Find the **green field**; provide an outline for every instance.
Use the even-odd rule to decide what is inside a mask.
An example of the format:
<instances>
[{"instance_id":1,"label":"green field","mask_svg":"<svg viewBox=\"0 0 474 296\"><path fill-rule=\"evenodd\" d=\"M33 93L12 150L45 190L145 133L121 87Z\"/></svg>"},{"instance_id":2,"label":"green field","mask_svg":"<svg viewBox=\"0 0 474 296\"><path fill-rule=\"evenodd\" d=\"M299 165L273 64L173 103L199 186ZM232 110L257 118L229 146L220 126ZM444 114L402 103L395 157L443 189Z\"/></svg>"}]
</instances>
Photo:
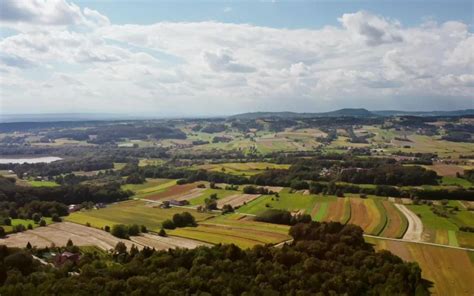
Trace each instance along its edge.
<instances>
[{"instance_id":1,"label":"green field","mask_svg":"<svg viewBox=\"0 0 474 296\"><path fill-rule=\"evenodd\" d=\"M441 217L433 213L428 205L408 205L407 207L420 217L423 223L425 236L429 238L429 241L443 244L447 244L455 246L474 247L474 233L466 233L459 231L459 227L464 226L474 226L474 213L463 209L464 208L458 205L459 211L454 212L454 214L449 214L448 217ZM460 203L457 201L450 201L449 206L454 206Z\"/></svg>"},{"instance_id":2,"label":"green field","mask_svg":"<svg viewBox=\"0 0 474 296\"><path fill-rule=\"evenodd\" d=\"M0 225L0 226L4 228L5 232L8 233L12 232L14 226L16 226L22 224L25 228L26 229L29 223L30 224L34 227L32 228L40 227L38 223L37 225L33 220L29 219L11 219L11 226L4 225ZM47 225L53 223L50 217L43 217Z\"/></svg>"},{"instance_id":3,"label":"green field","mask_svg":"<svg viewBox=\"0 0 474 296\"><path fill-rule=\"evenodd\" d=\"M275 209L285 209L291 211L297 211L304 210L306 214L310 214L318 199L313 195L305 195L301 193L290 193L290 189L286 188L279 193L278 198L273 195L264 195L249 203L239 208L238 212L243 213L254 214L258 214L268 209L274 208Z\"/></svg>"},{"instance_id":4,"label":"green field","mask_svg":"<svg viewBox=\"0 0 474 296\"><path fill-rule=\"evenodd\" d=\"M200 213L192 209L178 208L174 208L164 209L156 207L152 207L152 205L140 200L132 200L113 204L101 209L75 212L64 218L67 221L83 224L90 223L92 227L101 228L107 225L111 226L115 224L132 224L145 225L149 229L153 231L159 231L161 228L161 224L164 220L172 218L174 214L181 213L186 211L191 213L195 217L198 222L212 217L212 214Z\"/></svg>"},{"instance_id":5,"label":"green field","mask_svg":"<svg viewBox=\"0 0 474 296\"><path fill-rule=\"evenodd\" d=\"M465 179L456 177L444 176L443 176L441 181L441 185L451 185L459 186L467 188L472 187L474 186L471 182Z\"/></svg>"},{"instance_id":6,"label":"green field","mask_svg":"<svg viewBox=\"0 0 474 296\"><path fill-rule=\"evenodd\" d=\"M161 192L174 185L176 185L176 180L164 179L147 179L147 182L140 184L127 184L122 186L122 190L130 190L135 193L134 197L139 198L144 198L150 195L155 194Z\"/></svg>"},{"instance_id":7,"label":"green field","mask_svg":"<svg viewBox=\"0 0 474 296\"><path fill-rule=\"evenodd\" d=\"M283 164L279 164L264 162L248 162L244 163L231 163L209 164L201 165L193 167L193 169L204 169L208 171L219 172L224 172L228 174L239 175L244 175L249 176L264 172L265 170L272 169L288 169L291 165Z\"/></svg>"},{"instance_id":8,"label":"green field","mask_svg":"<svg viewBox=\"0 0 474 296\"><path fill-rule=\"evenodd\" d=\"M53 181L27 181L29 185L33 186L34 187L55 187L60 186L60 185Z\"/></svg>"}]
</instances>

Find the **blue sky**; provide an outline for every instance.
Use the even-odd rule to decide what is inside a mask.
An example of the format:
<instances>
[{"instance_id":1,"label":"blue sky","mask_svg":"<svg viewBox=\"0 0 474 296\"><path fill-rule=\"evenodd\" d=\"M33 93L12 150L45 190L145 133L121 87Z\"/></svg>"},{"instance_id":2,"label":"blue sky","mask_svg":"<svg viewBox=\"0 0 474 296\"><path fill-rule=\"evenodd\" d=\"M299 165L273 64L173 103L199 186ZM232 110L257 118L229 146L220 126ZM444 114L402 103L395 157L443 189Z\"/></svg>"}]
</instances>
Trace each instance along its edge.
<instances>
[{"instance_id":1,"label":"blue sky","mask_svg":"<svg viewBox=\"0 0 474 296\"><path fill-rule=\"evenodd\" d=\"M3 0L0 5L0 113L28 113L83 112L143 114L162 116L220 115L256 111L293 111L316 112L348 107L372 109L439 110L474 108L474 66L473 1L214 1L145 1Z\"/></svg>"},{"instance_id":2,"label":"blue sky","mask_svg":"<svg viewBox=\"0 0 474 296\"><path fill-rule=\"evenodd\" d=\"M343 14L351 11L366 10L389 17L398 19L408 26L418 25L428 18L432 18L440 22L451 20L456 20L468 23L472 22L473 16L473 1L423 1L419 0L411 1L292 1L195 1L191 2L187 1L119 1L76 1L80 6L95 9L107 15L112 22L118 24L134 23L139 24L151 24L156 22L165 21L177 22L182 21L202 21L213 20L223 22L243 23L280 28L320 28L327 25L338 25L337 18Z\"/></svg>"}]
</instances>

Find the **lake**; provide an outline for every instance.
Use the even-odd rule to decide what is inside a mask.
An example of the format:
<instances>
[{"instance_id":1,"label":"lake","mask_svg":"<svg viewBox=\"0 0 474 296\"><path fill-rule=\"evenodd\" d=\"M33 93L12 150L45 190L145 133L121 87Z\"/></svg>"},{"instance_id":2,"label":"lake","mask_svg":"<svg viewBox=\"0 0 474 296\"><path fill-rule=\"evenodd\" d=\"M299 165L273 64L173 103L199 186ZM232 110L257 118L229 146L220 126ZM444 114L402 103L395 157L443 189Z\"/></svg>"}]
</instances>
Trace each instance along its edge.
<instances>
[{"instance_id":1,"label":"lake","mask_svg":"<svg viewBox=\"0 0 474 296\"><path fill-rule=\"evenodd\" d=\"M15 163L19 164L26 163L31 163L29 164L38 163L49 163L60 160L63 158L50 156L44 156L46 157L26 158L0 158L0 164L4 164Z\"/></svg>"}]
</instances>

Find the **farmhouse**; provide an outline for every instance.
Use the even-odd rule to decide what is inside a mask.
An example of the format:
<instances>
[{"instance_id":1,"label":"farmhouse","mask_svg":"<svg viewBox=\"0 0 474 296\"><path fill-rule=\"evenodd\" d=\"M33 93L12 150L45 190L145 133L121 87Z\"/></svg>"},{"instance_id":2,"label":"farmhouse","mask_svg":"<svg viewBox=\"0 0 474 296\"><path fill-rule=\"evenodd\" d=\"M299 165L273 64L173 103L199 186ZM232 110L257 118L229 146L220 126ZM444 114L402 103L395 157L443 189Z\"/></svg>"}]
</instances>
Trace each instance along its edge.
<instances>
[{"instance_id":1,"label":"farmhouse","mask_svg":"<svg viewBox=\"0 0 474 296\"><path fill-rule=\"evenodd\" d=\"M171 206L184 206L189 204L190 203L186 200L170 200L169 203Z\"/></svg>"},{"instance_id":2,"label":"farmhouse","mask_svg":"<svg viewBox=\"0 0 474 296\"><path fill-rule=\"evenodd\" d=\"M80 210L80 205L74 204L72 204L68 206L68 212L70 213Z\"/></svg>"},{"instance_id":3,"label":"farmhouse","mask_svg":"<svg viewBox=\"0 0 474 296\"><path fill-rule=\"evenodd\" d=\"M76 253L66 252L62 252L64 253L58 254L56 255L55 260L55 265L57 265L58 266L63 264L68 261L75 263L76 263L79 261L80 257L80 255Z\"/></svg>"}]
</instances>

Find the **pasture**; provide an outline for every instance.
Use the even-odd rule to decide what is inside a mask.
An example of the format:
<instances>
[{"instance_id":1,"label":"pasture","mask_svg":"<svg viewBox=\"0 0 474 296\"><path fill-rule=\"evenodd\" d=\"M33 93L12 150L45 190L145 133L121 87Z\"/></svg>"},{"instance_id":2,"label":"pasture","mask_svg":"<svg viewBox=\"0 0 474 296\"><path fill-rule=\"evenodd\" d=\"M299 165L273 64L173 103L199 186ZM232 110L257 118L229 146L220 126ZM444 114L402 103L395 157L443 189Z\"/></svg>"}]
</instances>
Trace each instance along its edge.
<instances>
[{"instance_id":1,"label":"pasture","mask_svg":"<svg viewBox=\"0 0 474 296\"><path fill-rule=\"evenodd\" d=\"M310 214L312 211L317 201L318 197L311 195L307 195L300 193L291 193L289 188L285 188L279 193L279 197L275 197L274 195L263 195L253 201L246 204L239 208L238 212L242 213L253 214L255 215L263 212L268 209L274 208L275 209L285 209L289 211L295 212L299 212L304 211L304 213Z\"/></svg>"},{"instance_id":2,"label":"pasture","mask_svg":"<svg viewBox=\"0 0 474 296\"><path fill-rule=\"evenodd\" d=\"M266 162L248 162L244 163L230 163L210 164L200 165L192 168L195 169L203 169L208 171L219 172L224 172L228 174L250 176L254 175L265 171L269 169L288 169L291 165L282 164L278 164Z\"/></svg>"},{"instance_id":3,"label":"pasture","mask_svg":"<svg viewBox=\"0 0 474 296\"><path fill-rule=\"evenodd\" d=\"M463 208L460 202L452 200L448 206L458 205L459 212L458 210L453 213L449 213L447 217L442 217L433 213L428 205L407 205L408 208L420 217L424 226L423 239L426 241L457 246L474 247L474 233L460 232L458 227L465 226L470 226L474 225L474 213Z\"/></svg>"}]
</instances>

